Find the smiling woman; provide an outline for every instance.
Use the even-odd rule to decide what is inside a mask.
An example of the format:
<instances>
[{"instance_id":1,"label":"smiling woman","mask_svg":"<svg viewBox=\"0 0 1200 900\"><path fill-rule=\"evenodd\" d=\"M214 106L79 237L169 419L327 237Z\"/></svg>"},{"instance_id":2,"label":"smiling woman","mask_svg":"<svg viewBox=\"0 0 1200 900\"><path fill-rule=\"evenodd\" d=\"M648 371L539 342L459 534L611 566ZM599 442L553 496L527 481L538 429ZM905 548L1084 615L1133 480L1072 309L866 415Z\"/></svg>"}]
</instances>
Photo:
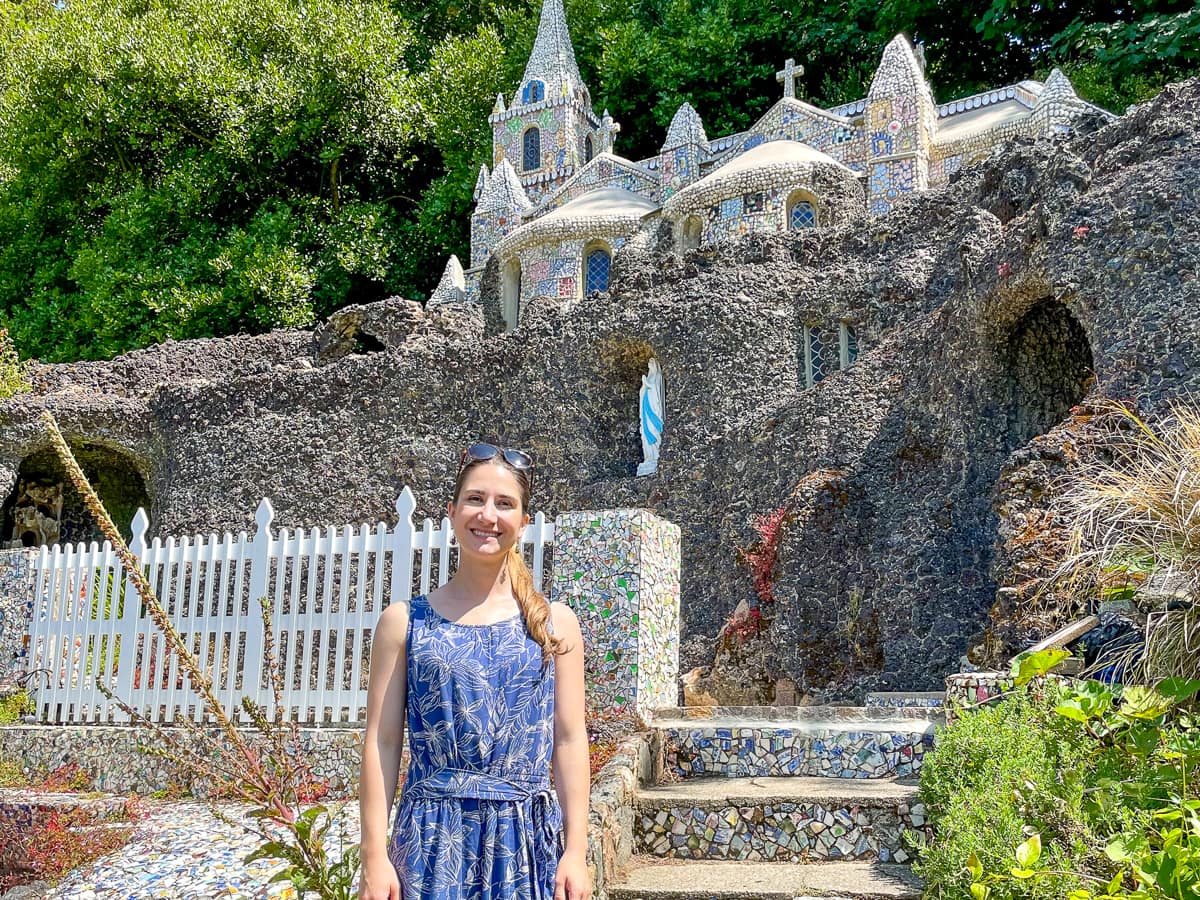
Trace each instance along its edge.
<instances>
[{"instance_id":1,"label":"smiling woman","mask_svg":"<svg viewBox=\"0 0 1200 900\"><path fill-rule=\"evenodd\" d=\"M568 900L588 900L591 890L585 859L589 785L588 741L584 721L583 647L578 620L565 604L551 604L537 591L518 549L527 522L534 461L523 451L478 442L464 449L448 514L460 549L458 569L448 583L425 596L389 607L380 618L373 643L360 790L363 874L360 897L370 900L461 900L563 896ZM390 843L387 839L387 815L394 799L405 729L410 743L410 761Z\"/></svg>"}]
</instances>

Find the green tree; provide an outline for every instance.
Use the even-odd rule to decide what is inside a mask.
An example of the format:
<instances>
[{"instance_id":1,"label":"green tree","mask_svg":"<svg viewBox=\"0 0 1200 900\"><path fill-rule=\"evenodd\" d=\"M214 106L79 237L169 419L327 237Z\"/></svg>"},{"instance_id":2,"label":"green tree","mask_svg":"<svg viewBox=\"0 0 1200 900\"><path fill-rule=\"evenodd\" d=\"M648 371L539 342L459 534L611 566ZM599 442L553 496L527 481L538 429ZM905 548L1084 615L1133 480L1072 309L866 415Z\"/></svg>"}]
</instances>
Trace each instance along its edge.
<instances>
[{"instance_id":1,"label":"green tree","mask_svg":"<svg viewBox=\"0 0 1200 900\"><path fill-rule=\"evenodd\" d=\"M155 340L304 325L348 301L374 299L397 286L389 282L404 205L396 188L408 169L412 146L429 127L402 58L410 38L405 23L380 3L328 0L85 0L31 13L4 32L0 68L0 308L21 351L51 359L107 356Z\"/></svg>"}]
</instances>

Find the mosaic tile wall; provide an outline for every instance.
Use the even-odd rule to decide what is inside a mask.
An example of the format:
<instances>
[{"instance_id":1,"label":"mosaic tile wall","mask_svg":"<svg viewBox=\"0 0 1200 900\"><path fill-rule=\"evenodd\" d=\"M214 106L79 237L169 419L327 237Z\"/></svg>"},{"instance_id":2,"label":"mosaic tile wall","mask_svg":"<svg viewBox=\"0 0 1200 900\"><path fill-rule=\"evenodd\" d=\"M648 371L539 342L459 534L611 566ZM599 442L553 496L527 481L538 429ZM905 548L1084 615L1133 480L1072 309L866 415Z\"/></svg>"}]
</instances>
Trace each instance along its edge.
<instances>
[{"instance_id":1,"label":"mosaic tile wall","mask_svg":"<svg viewBox=\"0 0 1200 900\"><path fill-rule=\"evenodd\" d=\"M926 820L924 805L900 799L890 802L855 803L772 801L710 807L664 805L659 808L641 808L636 821L637 851L662 857L694 859L766 861L805 861L843 859L904 863L911 859L903 845L902 834L908 830L923 830Z\"/></svg>"},{"instance_id":2,"label":"mosaic tile wall","mask_svg":"<svg viewBox=\"0 0 1200 900\"><path fill-rule=\"evenodd\" d=\"M865 706L869 709L916 709L941 710L945 707L946 698L943 692L900 693L886 692L873 692L867 694L865 698Z\"/></svg>"},{"instance_id":3,"label":"mosaic tile wall","mask_svg":"<svg viewBox=\"0 0 1200 900\"><path fill-rule=\"evenodd\" d=\"M72 726L29 725L0 727L0 759L20 759L32 772L50 772L68 763L75 763L88 772L99 790L119 794L148 794L181 783L168 760L138 750L139 743L156 740L151 733L133 727L96 725ZM362 729L301 728L300 745L315 761L314 775L329 782L333 797L351 796L355 790L361 758ZM203 784L184 785L198 796L204 795ZM186 734L178 734L180 740L187 740Z\"/></svg>"},{"instance_id":4,"label":"mosaic tile wall","mask_svg":"<svg viewBox=\"0 0 1200 900\"><path fill-rule=\"evenodd\" d=\"M519 254L521 265L521 307L536 298L549 298L572 302L582 298L581 263L585 246L592 241L572 240L560 243L535 246ZM626 242L626 237L611 237L602 242L615 255Z\"/></svg>"},{"instance_id":5,"label":"mosaic tile wall","mask_svg":"<svg viewBox=\"0 0 1200 900\"><path fill-rule=\"evenodd\" d=\"M587 115L580 104L573 101L547 101L535 104L522 105L490 117L493 129L493 166L506 158L517 173L531 200L538 202L569 179L584 160L583 144L587 136ZM523 141L525 132L534 125L540 130L540 168L531 174L525 170L523 157Z\"/></svg>"},{"instance_id":6,"label":"mosaic tile wall","mask_svg":"<svg viewBox=\"0 0 1200 900\"><path fill-rule=\"evenodd\" d=\"M903 724L855 729L853 724L789 725L781 722L770 727L675 726L664 728L666 736L666 766L680 776L725 775L731 777L794 776L852 778L905 777L918 775L925 754L933 745L933 724L925 722L907 729Z\"/></svg>"},{"instance_id":7,"label":"mosaic tile wall","mask_svg":"<svg viewBox=\"0 0 1200 900\"><path fill-rule=\"evenodd\" d=\"M563 186L560 192L547 199L546 210L558 208L596 189L607 187L618 187L655 201L659 193L659 180L635 165L610 158L600 158L587 165Z\"/></svg>"},{"instance_id":8,"label":"mosaic tile wall","mask_svg":"<svg viewBox=\"0 0 1200 900\"><path fill-rule=\"evenodd\" d=\"M702 152L699 146L693 144L679 147L662 154L659 158L658 170L661 181L660 200L665 201L680 189L698 180L701 176L701 160Z\"/></svg>"},{"instance_id":9,"label":"mosaic tile wall","mask_svg":"<svg viewBox=\"0 0 1200 900\"><path fill-rule=\"evenodd\" d=\"M832 157L857 172L862 172L868 155L862 129L853 120L822 113L800 102L784 100L771 109L755 126L752 134L742 142L743 149L750 149L763 140L787 139L802 142Z\"/></svg>"},{"instance_id":10,"label":"mosaic tile wall","mask_svg":"<svg viewBox=\"0 0 1200 900\"><path fill-rule=\"evenodd\" d=\"M16 549L0 551L0 694L17 689L16 676L25 671L28 645L28 627L36 586L34 579L33 563L36 558L36 551Z\"/></svg>"},{"instance_id":11,"label":"mosaic tile wall","mask_svg":"<svg viewBox=\"0 0 1200 900\"><path fill-rule=\"evenodd\" d=\"M598 512L572 512L557 517L552 589L554 598L569 603L579 616L585 639L585 661L589 700L593 708L619 714L676 705L678 691L680 533L678 527L644 510L610 510Z\"/></svg>"}]
</instances>

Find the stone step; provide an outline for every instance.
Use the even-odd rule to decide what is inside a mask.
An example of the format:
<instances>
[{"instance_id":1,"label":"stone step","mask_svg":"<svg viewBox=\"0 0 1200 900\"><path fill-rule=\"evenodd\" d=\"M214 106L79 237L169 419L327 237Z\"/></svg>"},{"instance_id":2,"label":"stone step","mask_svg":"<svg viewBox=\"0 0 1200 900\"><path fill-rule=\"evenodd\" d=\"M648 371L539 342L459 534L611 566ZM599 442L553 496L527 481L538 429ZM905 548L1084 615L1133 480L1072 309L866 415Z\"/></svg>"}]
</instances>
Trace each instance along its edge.
<instances>
[{"instance_id":1,"label":"stone step","mask_svg":"<svg viewBox=\"0 0 1200 900\"><path fill-rule=\"evenodd\" d=\"M940 710L924 708L879 708L815 706L784 708L693 707L654 711L649 724L664 737L664 767L682 777L721 775L733 777L764 776L798 776L850 778L908 777L918 775L925 751L932 747L935 727L945 721Z\"/></svg>"},{"instance_id":2,"label":"stone step","mask_svg":"<svg viewBox=\"0 0 1200 900\"><path fill-rule=\"evenodd\" d=\"M921 882L907 866L859 862L799 864L791 863L710 862L659 860L651 862L636 857L622 879L608 890L609 900L804 900L817 897L844 900L917 900L921 895Z\"/></svg>"},{"instance_id":3,"label":"stone step","mask_svg":"<svg viewBox=\"0 0 1200 900\"><path fill-rule=\"evenodd\" d=\"M691 779L660 787L638 789L634 822L634 852L661 857L763 861L848 859L906 863L911 853L901 837L906 830L924 831L926 814L917 794L917 782L891 779L858 780L794 777Z\"/></svg>"}]
</instances>

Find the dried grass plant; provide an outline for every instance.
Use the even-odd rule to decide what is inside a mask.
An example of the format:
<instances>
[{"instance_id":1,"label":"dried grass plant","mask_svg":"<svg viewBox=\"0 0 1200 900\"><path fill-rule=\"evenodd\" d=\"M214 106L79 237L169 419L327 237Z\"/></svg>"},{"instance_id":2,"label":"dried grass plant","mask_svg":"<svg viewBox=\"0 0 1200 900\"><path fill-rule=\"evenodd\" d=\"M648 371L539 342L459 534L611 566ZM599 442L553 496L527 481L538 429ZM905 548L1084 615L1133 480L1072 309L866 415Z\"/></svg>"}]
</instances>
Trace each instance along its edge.
<instances>
[{"instance_id":1,"label":"dried grass plant","mask_svg":"<svg viewBox=\"0 0 1200 900\"><path fill-rule=\"evenodd\" d=\"M168 760L195 783L205 784L211 797L250 803L249 821L231 819L214 805L212 812L226 823L255 832L262 843L247 859L283 859L288 865L271 880L289 880L300 897L315 895L323 900L350 900L358 866L357 846L351 847L335 862L327 853L325 836L339 821L342 805L311 805L326 795L328 786L314 776L312 760L302 749L297 724L288 720L282 706L283 676L273 641L272 612L268 598L258 598L264 626L264 651L275 708L269 711L247 697L242 697L241 707L252 727L246 734L237 727L215 692L211 677L174 626L164 606L151 587L141 567L79 465L50 411L43 411L41 419L67 475L117 557L157 630L165 637L167 655L174 655L190 686L217 727L213 729L184 717L178 721L184 736L153 721L98 681L99 691L155 739L143 746L144 751Z\"/></svg>"},{"instance_id":2,"label":"dried grass plant","mask_svg":"<svg viewBox=\"0 0 1200 900\"><path fill-rule=\"evenodd\" d=\"M1150 423L1122 404L1105 404L1111 424L1106 452L1071 475L1063 494L1064 507L1073 531L1067 556L1052 580L1055 590L1075 599L1080 609L1091 608L1095 600L1132 599L1147 613L1146 643L1143 650L1126 650L1098 661L1096 666L1124 665L1126 682L1152 683L1167 676L1200 677L1200 613L1195 606L1200 597L1200 409L1188 401L1173 403L1167 415Z\"/></svg>"}]
</instances>

